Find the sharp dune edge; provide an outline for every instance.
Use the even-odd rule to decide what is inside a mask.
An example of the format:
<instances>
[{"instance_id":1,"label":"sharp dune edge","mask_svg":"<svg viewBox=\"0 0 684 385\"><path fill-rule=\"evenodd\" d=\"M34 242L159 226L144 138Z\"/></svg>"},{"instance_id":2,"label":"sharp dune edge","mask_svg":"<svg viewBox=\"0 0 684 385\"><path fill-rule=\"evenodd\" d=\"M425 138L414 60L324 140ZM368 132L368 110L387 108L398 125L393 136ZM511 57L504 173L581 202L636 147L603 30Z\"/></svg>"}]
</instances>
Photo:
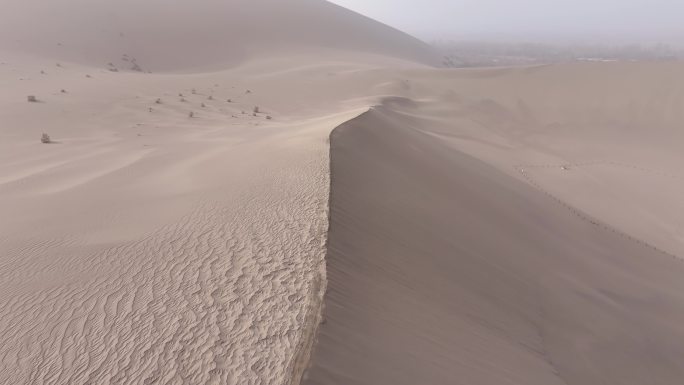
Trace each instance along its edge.
<instances>
[{"instance_id":1,"label":"sharp dune edge","mask_svg":"<svg viewBox=\"0 0 684 385\"><path fill-rule=\"evenodd\" d=\"M528 170L518 165L523 181L458 150L435 124L432 113L422 116L425 106L403 99L389 99L384 104L334 130L331 140L331 219L327 262L328 292L319 339L306 384L456 384L675 384L684 376L682 342L684 337L683 260L595 218L542 189Z\"/></svg>"},{"instance_id":2,"label":"sharp dune edge","mask_svg":"<svg viewBox=\"0 0 684 385\"><path fill-rule=\"evenodd\" d=\"M684 376L684 286L681 152L684 118L684 66L678 63L589 63L509 69L441 70L429 66L439 62L428 46L398 31L321 0L204 1L188 3L66 0L51 2L0 0L4 11L0 21L0 383L17 384L567 384L677 384ZM50 135L51 144L40 143L42 132Z\"/></svg>"}]
</instances>

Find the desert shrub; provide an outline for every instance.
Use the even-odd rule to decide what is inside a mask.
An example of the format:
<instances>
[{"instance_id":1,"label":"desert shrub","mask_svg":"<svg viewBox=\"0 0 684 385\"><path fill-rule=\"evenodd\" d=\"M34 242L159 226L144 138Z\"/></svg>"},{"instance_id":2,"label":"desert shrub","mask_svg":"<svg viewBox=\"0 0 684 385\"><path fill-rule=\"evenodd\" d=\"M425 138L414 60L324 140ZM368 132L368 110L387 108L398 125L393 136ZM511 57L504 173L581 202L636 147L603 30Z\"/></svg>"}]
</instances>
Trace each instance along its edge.
<instances>
[{"instance_id":1,"label":"desert shrub","mask_svg":"<svg viewBox=\"0 0 684 385\"><path fill-rule=\"evenodd\" d=\"M157 104L162 104L162 102L161 98L157 98L155 102Z\"/></svg>"},{"instance_id":2,"label":"desert shrub","mask_svg":"<svg viewBox=\"0 0 684 385\"><path fill-rule=\"evenodd\" d=\"M31 95L27 96L28 103L29 102L36 102L38 101L36 97L34 95Z\"/></svg>"},{"instance_id":3,"label":"desert shrub","mask_svg":"<svg viewBox=\"0 0 684 385\"><path fill-rule=\"evenodd\" d=\"M131 60L131 70L134 71L139 72L143 72L143 70L136 61L135 57L134 59L133 57Z\"/></svg>"},{"instance_id":4,"label":"desert shrub","mask_svg":"<svg viewBox=\"0 0 684 385\"><path fill-rule=\"evenodd\" d=\"M253 110L254 114L258 114L260 111L260 110L259 106L255 106Z\"/></svg>"},{"instance_id":5,"label":"desert shrub","mask_svg":"<svg viewBox=\"0 0 684 385\"><path fill-rule=\"evenodd\" d=\"M49 135L45 133L43 133L41 137L41 142L45 144L47 144L51 143L51 139Z\"/></svg>"}]
</instances>

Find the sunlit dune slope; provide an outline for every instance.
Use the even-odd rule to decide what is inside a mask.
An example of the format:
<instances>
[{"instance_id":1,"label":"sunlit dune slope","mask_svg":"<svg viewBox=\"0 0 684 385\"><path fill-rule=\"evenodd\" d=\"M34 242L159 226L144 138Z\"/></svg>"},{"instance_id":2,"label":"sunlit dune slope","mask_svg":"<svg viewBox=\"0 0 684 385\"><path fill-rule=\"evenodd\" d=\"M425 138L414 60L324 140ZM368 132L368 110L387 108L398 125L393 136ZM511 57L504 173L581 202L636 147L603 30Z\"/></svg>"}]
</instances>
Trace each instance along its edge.
<instances>
[{"instance_id":1,"label":"sunlit dune slope","mask_svg":"<svg viewBox=\"0 0 684 385\"><path fill-rule=\"evenodd\" d=\"M7 48L56 59L103 67L111 63L122 71L134 68L146 71L186 71L202 69L217 69L236 65L250 58L302 52L360 51L433 65L440 64L431 48L414 38L390 27L323 0L227 0L178 1L162 0L139 1L131 0L116 1L96 0L25 1L1 0L0 7L10 11L0 14L0 48Z\"/></svg>"}]
</instances>

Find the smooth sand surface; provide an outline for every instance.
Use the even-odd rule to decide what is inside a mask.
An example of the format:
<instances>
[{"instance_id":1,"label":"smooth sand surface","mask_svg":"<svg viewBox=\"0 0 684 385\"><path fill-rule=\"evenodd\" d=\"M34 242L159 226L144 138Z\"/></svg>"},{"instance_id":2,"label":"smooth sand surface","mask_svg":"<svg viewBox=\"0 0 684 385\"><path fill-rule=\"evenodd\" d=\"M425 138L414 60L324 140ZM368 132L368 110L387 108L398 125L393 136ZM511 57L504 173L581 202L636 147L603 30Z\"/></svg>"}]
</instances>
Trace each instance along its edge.
<instances>
[{"instance_id":1,"label":"smooth sand surface","mask_svg":"<svg viewBox=\"0 0 684 385\"><path fill-rule=\"evenodd\" d=\"M216 70L233 67L253 58L306 52L347 51L347 55L360 52L392 57L433 65L441 63L440 59L428 45L402 32L323 0L203 0L199 1L149 0L142 2L135 0L62 0L47 2L36 0L0 0L1 8L12 11L0 15L0 47L52 59L104 67L110 64L120 70L130 70L136 63L139 70L158 72L182 72Z\"/></svg>"},{"instance_id":2,"label":"smooth sand surface","mask_svg":"<svg viewBox=\"0 0 684 385\"><path fill-rule=\"evenodd\" d=\"M620 234L531 185L453 147L442 127L436 128L433 114L420 115L427 106L404 99L389 99L382 105L337 128L331 136L331 219L327 262L328 291L325 299L324 322L305 384L677 384L684 375L684 285L682 260Z\"/></svg>"},{"instance_id":3,"label":"smooth sand surface","mask_svg":"<svg viewBox=\"0 0 684 385\"><path fill-rule=\"evenodd\" d=\"M445 70L428 67L437 60L426 45L398 31L320 0L279 1L119 2L65 0L53 2L3 0L0 21L0 384L297 384L303 375L309 383L616 384L679 384L682 375L684 308L682 269L682 124L684 120L684 66L677 63L591 63L511 69ZM50 134L53 143L41 144L41 133Z\"/></svg>"}]
</instances>

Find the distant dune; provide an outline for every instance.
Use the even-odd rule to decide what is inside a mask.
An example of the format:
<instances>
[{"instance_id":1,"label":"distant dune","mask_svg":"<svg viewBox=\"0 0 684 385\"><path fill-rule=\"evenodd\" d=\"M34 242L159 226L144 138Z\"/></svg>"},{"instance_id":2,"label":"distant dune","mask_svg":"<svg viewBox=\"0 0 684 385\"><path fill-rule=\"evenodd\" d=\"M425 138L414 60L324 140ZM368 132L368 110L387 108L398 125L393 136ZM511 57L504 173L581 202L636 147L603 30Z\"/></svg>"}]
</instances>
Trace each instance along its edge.
<instances>
[{"instance_id":1,"label":"distant dune","mask_svg":"<svg viewBox=\"0 0 684 385\"><path fill-rule=\"evenodd\" d=\"M360 51L434 65L440 64L437 54L426 44L402 32L323 0L275 0L185 1L151 0L147 1L63 0L50 2L1 0L2 9L12 9L0 16L0 47L96 66L104 66L111 62L127 70L132 64L122 60L124 53L129 59L135 58L141 69L155 71L185 71L201 69L219 69L237 65L251 58L280 54L308 53L325 50Z\"/></svg>"},{"instance_id":2,"label":"distant dune","mask_svg":"<svg viewBox=\"0 0 684 385\"><path fill-rule=\"evenodd\" d=\"M433 49L408 35L327 2L314 0L148 1L61 0L52 2L0 0L0 61L0 345L0 384L556 384L678 384L683 377L684 345L684 247L682 150L684 114L684 66L677 63L598 63L473 70L441 70Z\"/></svg>"}]
</instances>

